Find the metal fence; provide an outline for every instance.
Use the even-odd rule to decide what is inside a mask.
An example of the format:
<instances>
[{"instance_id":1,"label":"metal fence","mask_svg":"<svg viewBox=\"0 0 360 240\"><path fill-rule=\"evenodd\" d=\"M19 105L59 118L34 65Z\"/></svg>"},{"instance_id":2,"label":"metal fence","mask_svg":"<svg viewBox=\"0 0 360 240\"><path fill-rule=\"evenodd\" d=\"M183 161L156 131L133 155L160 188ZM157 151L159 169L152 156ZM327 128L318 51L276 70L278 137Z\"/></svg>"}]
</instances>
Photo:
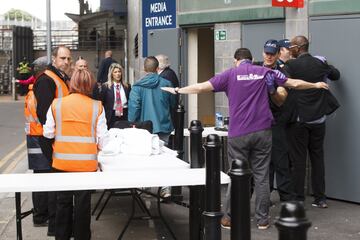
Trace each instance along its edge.
<instances>
[{"instance_id":1,"label":"metal fence","mask_svg":"<svg viewBox=\"0 0 360 240\"><path fill-rule=\"evenodd\" d=\"M98 34L91 36L88 34L81 34L76 30L52 30L51 35L51 42L53 47L64 45L68 47L73 50L90 50L119 49L123 49L123 44L124 38L121 36L112 37L106 36L102 36ZM45 30L34 30L34 50L45 50L46 48L47 35Z\"/></svg>"}]
</instances>

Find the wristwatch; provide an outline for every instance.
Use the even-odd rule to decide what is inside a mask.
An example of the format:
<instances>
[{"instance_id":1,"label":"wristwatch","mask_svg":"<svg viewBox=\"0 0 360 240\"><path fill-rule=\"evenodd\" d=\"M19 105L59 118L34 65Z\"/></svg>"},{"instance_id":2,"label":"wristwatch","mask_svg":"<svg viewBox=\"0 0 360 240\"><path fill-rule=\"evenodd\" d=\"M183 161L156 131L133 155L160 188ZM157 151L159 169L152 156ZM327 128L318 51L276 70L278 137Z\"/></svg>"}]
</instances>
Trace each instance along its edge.
<instances>
[{"instance_id":1,"label":"wristwatch","mask_svg":"<svg viewBox=\"0 0 360 240\"><path fill-rule=\"evenodd\" d=\"M175 89L174 87L174 92L177 94L179 94L179 88L177 86Z\"/></svg>"}]
</instances>

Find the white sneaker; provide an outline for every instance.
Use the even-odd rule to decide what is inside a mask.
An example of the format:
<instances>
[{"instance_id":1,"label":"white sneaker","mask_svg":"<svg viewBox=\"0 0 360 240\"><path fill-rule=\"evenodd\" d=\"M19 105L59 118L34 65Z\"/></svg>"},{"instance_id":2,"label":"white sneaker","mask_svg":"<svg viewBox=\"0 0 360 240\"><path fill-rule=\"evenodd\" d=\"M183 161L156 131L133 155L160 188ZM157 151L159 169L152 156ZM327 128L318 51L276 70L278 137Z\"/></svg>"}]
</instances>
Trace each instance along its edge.
<instances>
[{"instance_id":1,"label":"white sneaker","mask_svg":"<svg viewBox=\"0 0 360 240\"><path fill-rule=\"evenodd\" d=\"M161 191L160 192L160 197L163 198L167 198L171 197L171 191L170 187L162 187Z\"/></svg>"}]
</instances>

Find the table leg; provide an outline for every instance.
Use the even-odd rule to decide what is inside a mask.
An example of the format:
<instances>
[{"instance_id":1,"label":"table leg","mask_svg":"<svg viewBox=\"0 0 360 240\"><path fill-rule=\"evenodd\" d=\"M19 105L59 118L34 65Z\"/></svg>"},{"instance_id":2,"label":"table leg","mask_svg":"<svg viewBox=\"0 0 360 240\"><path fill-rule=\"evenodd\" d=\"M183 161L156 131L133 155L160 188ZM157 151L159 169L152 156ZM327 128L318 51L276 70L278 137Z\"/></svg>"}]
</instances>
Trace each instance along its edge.
<instances>
[{"instance_id":1,"label":"table leg","mask_svg":"<svg viewBox=\"0 0 360 240\"><path fill-rule=\"evenodd\" d=\"M22 230L21 219L22 221L21 212L21 194L20 192L16 192L15 195L15 200L16 216L16 220L17 236L17 240L22 240Z\"/></svg>"},{"instance_id":2,"label":"table leg","mask_svg":"<svg viewBox=\"0 0 360 240\"><path fill-rule=\"evenodd\" d=\"M118 240L121 240L127 229L131 221L134 217L135 211L135 195L137 194L135 189L133 189L131 190L132 196L132 200L131 213L126 224L123 229L118 238Z\"/></svg>"},{"instance_id":3,"label":"table leg","mask_svg":"<svg viewBox=\"0 0 360 240\"><path fill-rule=\"evenodd\" d=\"M161 211L161 206L160 206L161 204L160 199L161 201L160 195L161 187L158 188L157 197L157 204L159 216L162 221L164 224L166 228L167 228L174 240L176 240L176 237L172 230L164 218Z\"/></svg>"}]
</instances>

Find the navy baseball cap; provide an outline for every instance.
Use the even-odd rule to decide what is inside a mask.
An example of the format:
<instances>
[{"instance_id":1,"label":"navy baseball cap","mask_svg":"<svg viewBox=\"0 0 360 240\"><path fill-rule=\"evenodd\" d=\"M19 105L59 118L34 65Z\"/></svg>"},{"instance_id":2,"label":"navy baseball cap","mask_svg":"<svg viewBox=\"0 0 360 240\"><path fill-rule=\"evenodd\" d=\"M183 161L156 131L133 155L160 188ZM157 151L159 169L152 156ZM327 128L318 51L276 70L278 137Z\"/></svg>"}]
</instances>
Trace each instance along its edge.
<instances>
[{"instance_id":1,"label":"navy baseball cap","mask_svg":"<svg viewBox=\"0 0 360 240\"><path fill-rule=\"evenodd\" d=\"M273 39L269 39L271 40L266 41L264 47L264 52L267 53L275 54L279 52L279 48L278 41Z\"/></svg>"},{"instance_id":2,"label":"navy baseball cap","mask_svg":"<svg viewBox=\"0 0 360 240\"><path fill-rule=\"evenodd\" d=\"M281 47L289 48L291 44L290 45L290 40L288 39L283 39L278 41L278 46Z\"/></svg>"}]
</instances>

